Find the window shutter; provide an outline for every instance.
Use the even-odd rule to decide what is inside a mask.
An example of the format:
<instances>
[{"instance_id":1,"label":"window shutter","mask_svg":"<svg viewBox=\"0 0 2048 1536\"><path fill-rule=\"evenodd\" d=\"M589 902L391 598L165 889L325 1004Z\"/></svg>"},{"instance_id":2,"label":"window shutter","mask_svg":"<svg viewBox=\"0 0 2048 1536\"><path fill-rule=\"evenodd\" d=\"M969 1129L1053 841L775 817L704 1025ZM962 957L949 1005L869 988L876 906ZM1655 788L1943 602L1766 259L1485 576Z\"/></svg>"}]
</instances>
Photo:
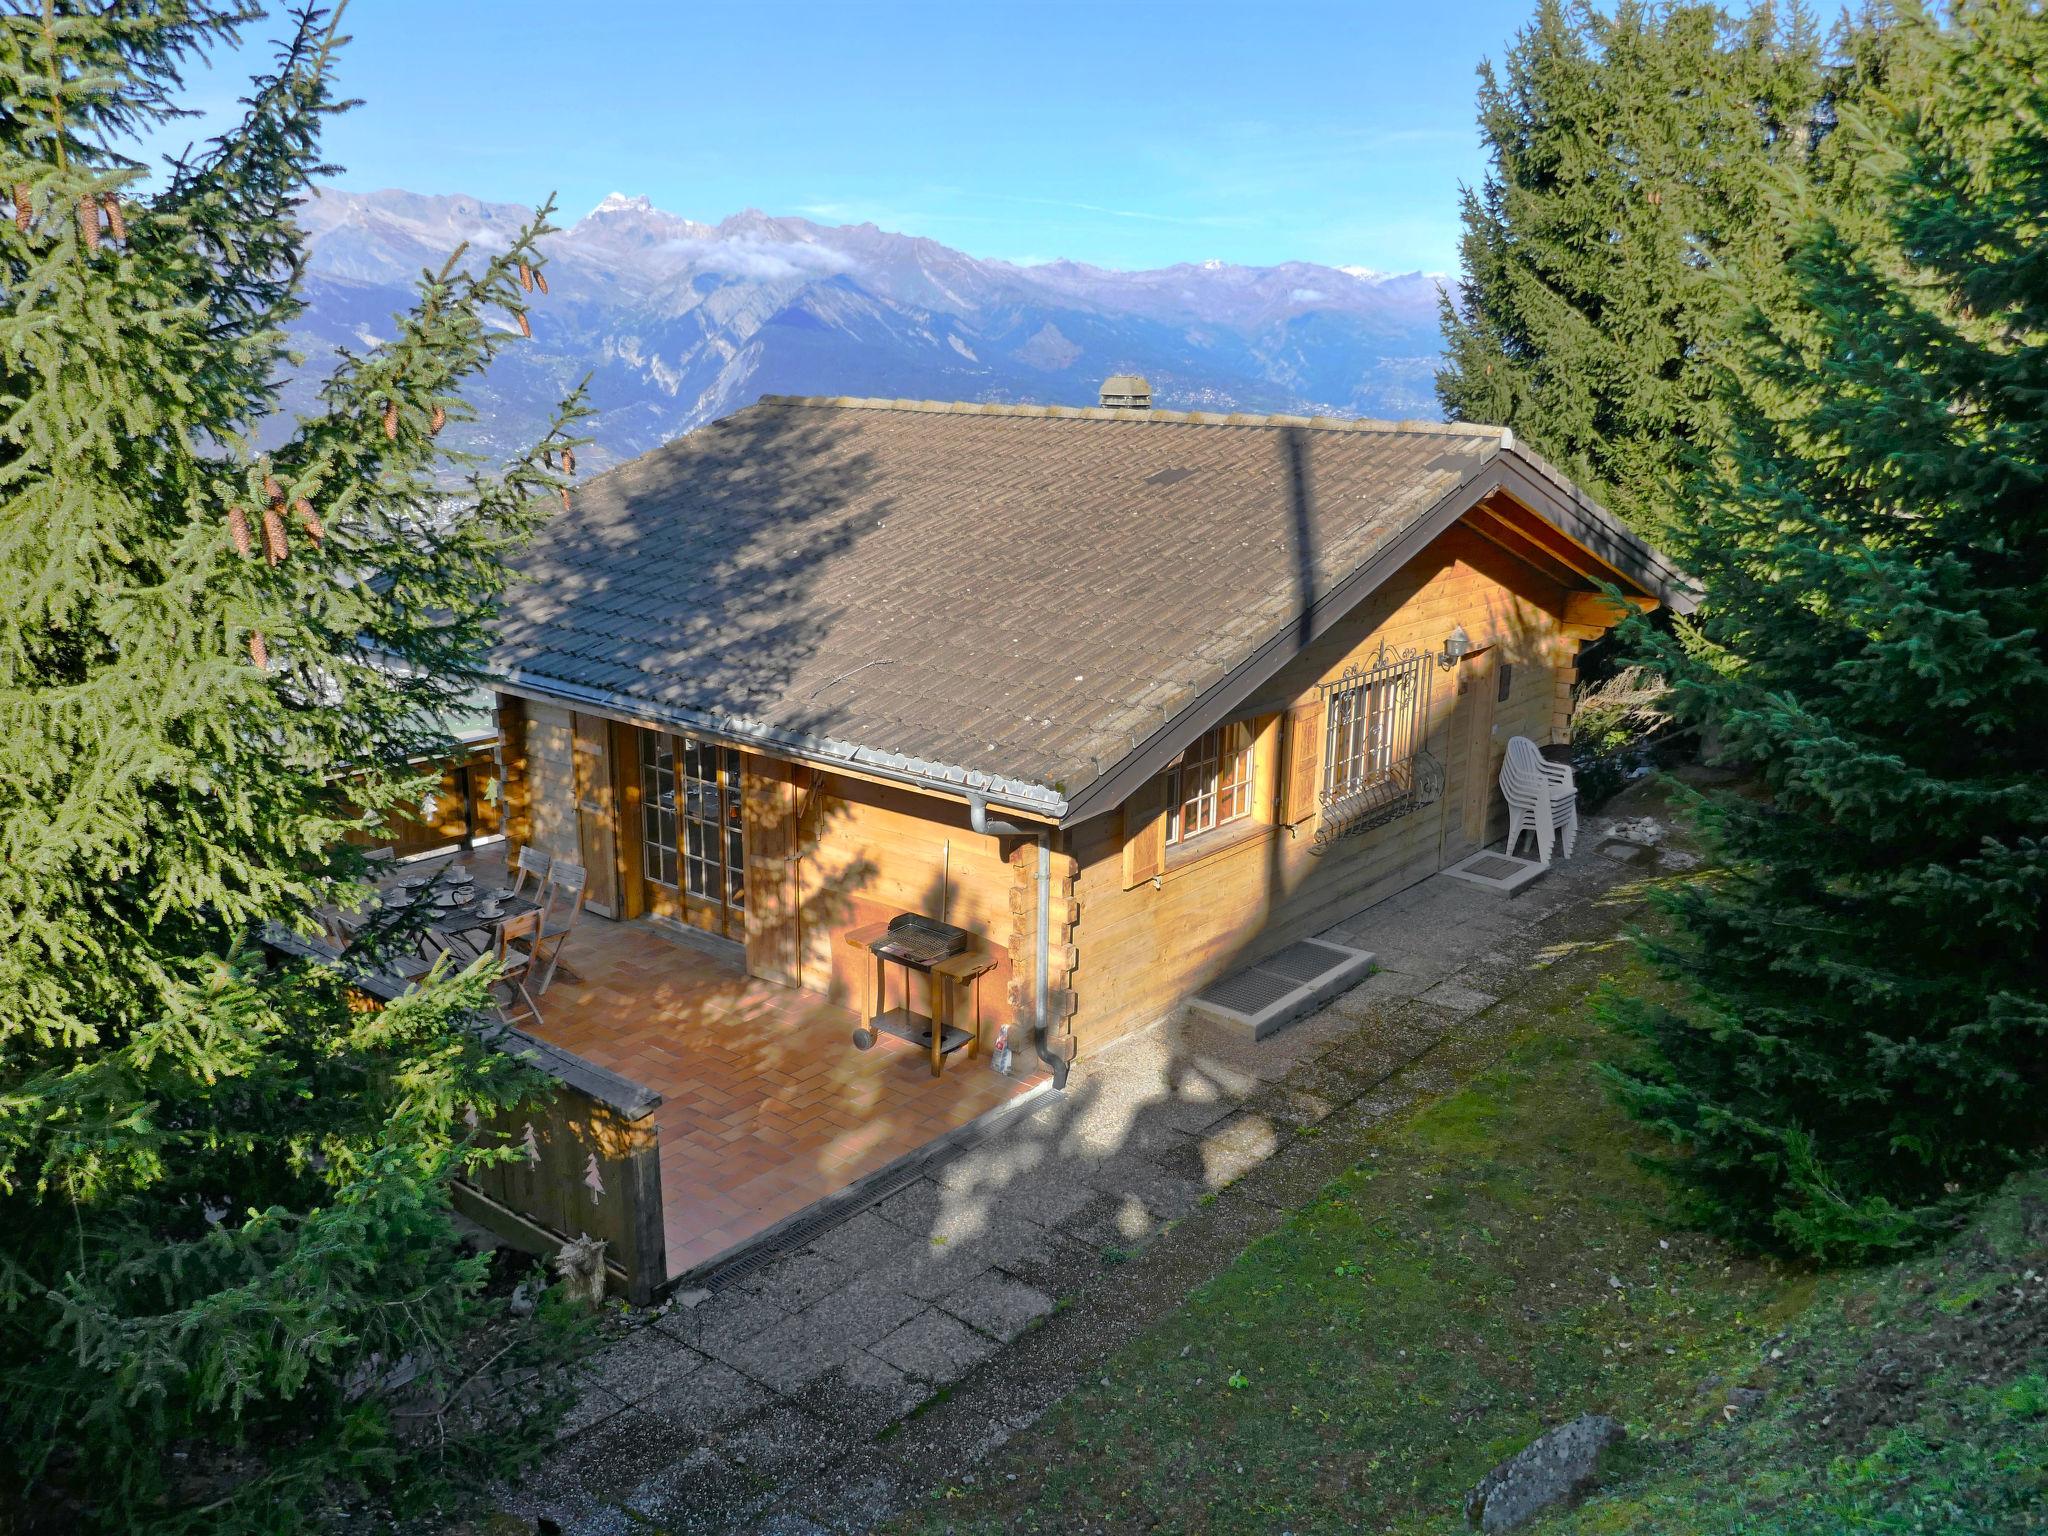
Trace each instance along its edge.
<instances>
[{"instance_id":1,"label":"window shutter","mask_svg":"<svg viewBox=\"0 0 2048 1536\"><path fill-rule=\"evenodd\" d=\"M1164 775L1155 775L1127 800L1122 809L1124 836L1124 888L1129 889L1153 879L1163 872L1165 857L1165 812L1166 780Z\"/></svg>"},{"instance_id":2,"label":"window shutter","mask_svg":"<svg viewBox=\"0 0 2048 1536\"><path fill-rule=\"evenodd\" d=\"M1285 762L1280 820L1289 825L1310 819L1318 812L1324 704L1318 700L1294 706L1288 711L1285 742Z\"/></svg>"}]
</instances>

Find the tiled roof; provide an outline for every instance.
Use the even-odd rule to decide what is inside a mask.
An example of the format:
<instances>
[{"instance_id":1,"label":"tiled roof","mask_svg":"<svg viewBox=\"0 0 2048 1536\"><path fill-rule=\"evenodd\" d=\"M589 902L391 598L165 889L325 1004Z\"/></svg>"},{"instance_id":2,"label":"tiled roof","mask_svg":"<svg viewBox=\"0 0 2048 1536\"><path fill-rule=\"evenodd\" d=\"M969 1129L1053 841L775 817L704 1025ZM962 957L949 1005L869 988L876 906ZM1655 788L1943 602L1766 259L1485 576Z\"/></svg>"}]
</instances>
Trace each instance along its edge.
<instances>
[{"instance_id":1,"label":"tiled roof","mask_svg":"<svg viewBox=\"0 0 2048 1536\"><path fill-rule=\"evenodd\" d=\"M801 743L890 772L969 785L1010 803L1062 807L1303 613L1305 591L1320 598L1504 451L1500 429L1433 424L771 397L591 480L536 541L502 624L496 665L510 681L646 709L751 740Z\"/></svg>"}]
</instances>

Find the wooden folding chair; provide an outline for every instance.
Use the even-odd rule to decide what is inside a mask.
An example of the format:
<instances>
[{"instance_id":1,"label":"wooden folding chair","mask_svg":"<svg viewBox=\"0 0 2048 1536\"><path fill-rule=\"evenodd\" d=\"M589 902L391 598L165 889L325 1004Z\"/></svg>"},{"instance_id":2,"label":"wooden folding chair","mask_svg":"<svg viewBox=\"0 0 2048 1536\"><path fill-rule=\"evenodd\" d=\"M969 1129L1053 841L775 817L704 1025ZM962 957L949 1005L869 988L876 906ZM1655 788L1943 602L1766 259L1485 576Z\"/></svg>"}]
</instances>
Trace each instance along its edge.
<instances>
[{"instance_id":1,"label":"wooden folding chair","mask_svg":"<svg viewBox=\"0 0 2048 1536\"><path fill-rule=\"evenodd\" d=\"M564 859L556 859L552 863L547 877L548 897L541 914L540 947L544 952L545 968L540 976L539 990L544 992L551 983L557 968L562 948L581 914L587 893L587 876L583 865ZM566 911L566 916L558 907L558 902Z\"/></svg>"},{"instance_id":2,"label":"wooden folding chair","mask_svg":"<svg viewBox=\"0 0 2048 1536\"><path fill-rule=\"evenodd\" d=\"M533 896L546 881L552 862L551 855L529 845L519 848L512 865L513 883L511 893L514 898Z\"/></svg>"},{"instance_id":3,"label":"wooden folding chair","mask_svg":"<svg viewBox=\"0 0 2048 1536\"><path fill-rule=\"evenodd\" d=\"M523 1003L526 1014L538 1025L541 1021L541 1015L528 984L534 975L538 964L542 912L536 910L505 920L497 929L496 958L502 974L496 984L511 990L506 1003ZM501 1009L508 1021L517 1017L508 1006Z\"/></svg>"}]
</instances>

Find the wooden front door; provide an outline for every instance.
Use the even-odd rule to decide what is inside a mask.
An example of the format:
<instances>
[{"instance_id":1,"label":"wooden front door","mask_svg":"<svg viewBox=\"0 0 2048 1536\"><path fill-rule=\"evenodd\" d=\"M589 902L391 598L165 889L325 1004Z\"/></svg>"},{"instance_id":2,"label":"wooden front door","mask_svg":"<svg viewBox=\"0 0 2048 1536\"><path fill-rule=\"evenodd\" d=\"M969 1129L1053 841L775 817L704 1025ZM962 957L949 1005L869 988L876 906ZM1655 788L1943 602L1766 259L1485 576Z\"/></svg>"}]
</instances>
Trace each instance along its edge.
<instances>
[{"instance_id":1,"label":"wooden front door","mask_svg":"<svg viewBox=\"0 0 2048 1536\"><path fill-rule=\"evenodd\" d=\"M741 756L738 750L683 735L640 730L641 877L646 910L736 941L745 938L746 872Z\"/></svg>"},{"instance_id":2,"label":"wooden front door","mask_svg":"<svg viewBox=\"0 0 2048 1536\"><path fill-rule=\"evenodd\" d=\"M1458 670L1459 712L1463 715L1466 733L1462 815L1465 841L1472 848L1484 847L1490 810L1496 795L1501 755L1494 740L1497 656L1491 648L1463 662Z\"/></svg>"}]
</instances>

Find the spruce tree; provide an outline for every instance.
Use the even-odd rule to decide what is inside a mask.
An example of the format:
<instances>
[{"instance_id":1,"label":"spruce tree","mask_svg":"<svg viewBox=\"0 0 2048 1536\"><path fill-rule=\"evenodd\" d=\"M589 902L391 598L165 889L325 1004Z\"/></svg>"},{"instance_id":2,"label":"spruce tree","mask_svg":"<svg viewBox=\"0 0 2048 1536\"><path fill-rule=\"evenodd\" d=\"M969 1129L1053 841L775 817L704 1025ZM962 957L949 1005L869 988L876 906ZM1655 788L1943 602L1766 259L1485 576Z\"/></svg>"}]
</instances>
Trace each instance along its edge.
<instances>
[{"instance_id":1,"label":"spruce tree","mask_svg":"<svg viewBox=\"0 0 2048 1536\"><path fill-rule=\"evenodd\" d=\"M1681 551L1711 596L1695 632L1635 640L1670 680L1678 714L1718 728L1731 753L1761 770L1764 796L1721 795L1701 808L1724 870L1662 898L1672 924L1648 949L1671 991L1626 1001L1622 1016L1651 1043L1650 1060L1614 1072L1625 1102L1678 1144L1671 1166L1714 1221L1749 1238L1830 1260L1884 1254L1939 1230L1974 1195L2043 1149L2048 1037L2048 408L2048 22L2020 0L1976 0L1942 23L1909 13L1887 40L1886 85L1846 108L1829 148L1837 196L1788 180L1778 190L1791 258L1729 278L1741 323L1724 387L1730 442L1682 505L1695 534Z\"/></svg>"},{"instance_id":2,"label":"spruce tree","mask_svg":"<svg viewBox=\"0 0 2048 1536\"><path fill-rule=\"evenodd\" d=\"M124 149L179 112L180 71L261 15L242 3L46 0L0 20L0 244L7 298L0 315L0 1381L0 1506L58 1529L298 1531L343 1500L425 1501L535 1441L543 1426L498 1413L468 1374L550 1359L548 1338L503 1315L450 1226L447 1181L466 1159L503 1155L477 1143L475 1113L519 1101L535 1081L478 1037L483 971L442 978L384 1012L360 1012L333 973L267 961L252 935L368 889L343 833L419 792L411 761L478 674L506 557L563 492L545 456L572 441L573 401L540 442L497 468L449 454L435 434L465 411L461 388L524 331L545 211L504 250L459 254L422 280L392 342L341 361L310 417L274 420L304 249L294 210L317 174L338 38L319 13L302 13L233 130L152 179Z\"/></svg>"},{"instance_id":3,"label":"spruce tree","mask_svg":"<svg viewBox=\"0 0 2048 1536\"><path fill-rule=\"evenodd\" d=\"M1479 124L1492 165L1481 186L1462 193L1461 280L1441 305L1446 357L1436 387L1448 418L1509 425L1634 527L1657 538L1669 527L1672 488L1689 447L1717 430L1709 346L1725 319L1723 291L1709 276L1712 264L1768 252L1777 238L1763 193L1772 167L1799 164L1809 152L1824 85L1817 41L1804 15L1759 7L1737 20L1712 5L1659 6L1624 0L1609 17L1585 3L1545 0L1506 56L1504 79L1487 63L1480 69Z\"/></svg>"}]
</instances>

